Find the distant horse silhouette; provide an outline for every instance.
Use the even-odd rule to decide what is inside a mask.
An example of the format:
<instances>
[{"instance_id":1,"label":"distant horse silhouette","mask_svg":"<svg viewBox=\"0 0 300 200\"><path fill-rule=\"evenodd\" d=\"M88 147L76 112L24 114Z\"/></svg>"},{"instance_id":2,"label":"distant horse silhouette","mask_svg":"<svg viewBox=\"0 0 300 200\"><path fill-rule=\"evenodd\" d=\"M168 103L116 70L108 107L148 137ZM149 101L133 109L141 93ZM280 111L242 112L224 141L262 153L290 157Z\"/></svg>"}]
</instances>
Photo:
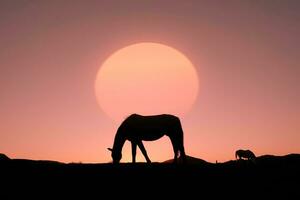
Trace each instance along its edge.
<instances>
[{"instance_id":1,"label":"distant horse silhouette","mask_svg":"<svg viewBox=\"0 0 300 200\"><path fill-rule=\"evenodd\" d=\"M135 163L136 161L136 146L140 146L139 147L147 162L147 163L151 163L144 146L142 141L150 141L157 140L166 134L170 139L173 147L174 153L174 162L177 162L178 153L180 153L180 156L184 161L186 157L183 142L183 132L182 128L181 123L178 117L171 115L166 114L149 116L144 116L136 114L132 114L122 122L117 131L114 141L113 148L108 148L108 150L112 151L112 155L113 163L119 163L122 157L122 149L124 144L126 140L130 140L132 147L132 162Z\"/></svg>"},{"instance_id":2,"label":"distant horse silhouette","mask_svg":"<svg viewBox=\"0 0 300 200\"><path fill-rule=\"evenodd\" d=\"M239 159L240 160L244 158L248 160L250 160L254 161L254 160L256 157L254 153L252 151L248 150L244 150L240 149L241 150L237 150L235 153L236 160L237 159Z\"/></svg>"}]
</instances>

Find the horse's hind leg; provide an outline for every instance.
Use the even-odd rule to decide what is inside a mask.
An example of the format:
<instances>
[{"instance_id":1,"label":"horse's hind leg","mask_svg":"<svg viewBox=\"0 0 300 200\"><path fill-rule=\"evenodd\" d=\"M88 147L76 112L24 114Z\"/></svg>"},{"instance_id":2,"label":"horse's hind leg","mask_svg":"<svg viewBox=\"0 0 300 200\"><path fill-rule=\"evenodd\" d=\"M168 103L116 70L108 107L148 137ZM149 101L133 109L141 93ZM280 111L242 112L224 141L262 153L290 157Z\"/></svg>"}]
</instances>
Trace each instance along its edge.
<instances>
[{"instance_id":1,"label":"horse's hind leg","mask_svg":"<svg viewBox=\"0 0 300 200\"><path fill-rule=\"evenodd\" d=\"M172 143L174 154L174 161L172 162L177 163L178 154L179 148L178 147L178 143L174 137L170 137L170 139Z\"/></svg>"},{"instance_id":2,"label":"horse's hind leg","mask_svg":"<svg viewBox=\"0 0 300 200\"><path fill-rule=\"evenodd\" d=\"M186 156L184 147L183 142L184 141L182 141L179 146L180 155L180 159L183 160L181 161L185 163L186 161Z\"/></svg>"},{"instance_id":3,"label":"horse's hind leg","mask_svg":"<svg viewBox=\"0 0 300 200\"><path fill-rule=\"evenodd\" d=\"M137 144L135 142L131 142L132 148L132 163L135 163L136 161L136 148Z\"/></svg>"},{"instance_id":4,"label":"horse's hind leg","mask_svg":"<svg viewBox=\"0 0 300 200\"><path fill-rule=\"evenodd\" d=\"M173 130L174 132L176 137L172 137L174 138L175 148L177 149L177 153L178 155L178 150L180 154L180 159L184 164L186 161L186 156L184 146L184 139L182 127L180 122L178 119L178 123L176 125L175 129ZM177 157L177 155L175 156Z\"/></svg>"},{"instance_id":5,"label":"horse's hind leg","mask_svg":"<svg viewBox=\"0 0 300 200\"><path fill-rule=\"evenodd\" d=\"M147 162L147 163L151 163L151 161L148 156L145 148L142 142L143 141L139 141L137 144L139 147Z\"/></svg>"}]
</instances>

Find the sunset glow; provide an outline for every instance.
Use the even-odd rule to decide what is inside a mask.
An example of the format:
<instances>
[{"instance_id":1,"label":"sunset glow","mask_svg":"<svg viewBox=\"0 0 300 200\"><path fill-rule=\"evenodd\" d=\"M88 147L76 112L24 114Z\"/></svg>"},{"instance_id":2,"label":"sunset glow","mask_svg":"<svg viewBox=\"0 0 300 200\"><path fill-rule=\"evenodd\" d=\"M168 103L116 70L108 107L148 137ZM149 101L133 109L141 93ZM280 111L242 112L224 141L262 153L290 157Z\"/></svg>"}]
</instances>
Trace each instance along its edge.
<instances>
[{"instance_id":1,"label":"sunset glow","mask_svg":"<svg viewBox=\"0 0 300 200\"><path fill-rule=\"evenodd\" d=\"M0 0L0 152L12 158L21 158L41 160L55 160L65 162L82 162L105 163L112 160L108 147L112 147L116 132L122 120L131 113L152 114L170 113L179 116L183 127L186 154L215 163L235 159L234 152L238 149L251 149L257 156L267 154L282 155L300 152L300 52L299 48L300 22L299 1L238 1L234 0L218 1L176 1L172 0L158 1L20 1ZM173 149L168 136L156 141L144 142L150 158L154 162L161 162L173 158ZM131 161L131 143L125 142L122 162ZM138 149L137 161L146 161Z\"/></svg>"}]
</instances>

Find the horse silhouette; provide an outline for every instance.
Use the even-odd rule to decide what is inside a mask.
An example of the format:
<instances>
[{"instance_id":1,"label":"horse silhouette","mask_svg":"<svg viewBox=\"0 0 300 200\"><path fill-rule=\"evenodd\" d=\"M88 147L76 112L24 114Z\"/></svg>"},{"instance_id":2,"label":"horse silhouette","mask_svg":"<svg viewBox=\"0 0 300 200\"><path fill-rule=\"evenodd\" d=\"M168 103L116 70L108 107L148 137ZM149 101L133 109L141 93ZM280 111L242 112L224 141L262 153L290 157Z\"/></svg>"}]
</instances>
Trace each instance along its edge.
<instances>
[{"instance_id":1,"label":"horse silhouette","mask_svg":"<svg viewBox=\"0 0 300 200\"><path fill-rule=\"evenodd\" d=\"M235 154L236 159L239 159L240 160L244 158L248 160L250 160L255 161L253 160L257 157L255 155L252 151L248 150L244 150L240 149L236 151Z\"/></svg>"},{"instance_id":2,"label":"horse silhouette","mask_svg":"<svg viewBox=\"0 0 300 200\"><path fill-rule=\"evenodd\" d=\"M111 155L114 163L119 163L122 157L122 149L124 144L126 140L130 140L132 147L132 162L135 163L136 161L136 147L139 147L147 162L148 163L152 163L148 156L145 148L142 141L152 141L160 139L162 136L167 135L170 139L173 147L174 155L174 162L177 162L178 155L180 152L180 157L184 161L186 157L184 148L183 139L183 132L180 120L177 116L167 114L147 116L144 116L136 114L132 114L122 122L118 129L114 139L113 148L108 148L108 150L113 151Z\"/></svg>"}]
</instances>

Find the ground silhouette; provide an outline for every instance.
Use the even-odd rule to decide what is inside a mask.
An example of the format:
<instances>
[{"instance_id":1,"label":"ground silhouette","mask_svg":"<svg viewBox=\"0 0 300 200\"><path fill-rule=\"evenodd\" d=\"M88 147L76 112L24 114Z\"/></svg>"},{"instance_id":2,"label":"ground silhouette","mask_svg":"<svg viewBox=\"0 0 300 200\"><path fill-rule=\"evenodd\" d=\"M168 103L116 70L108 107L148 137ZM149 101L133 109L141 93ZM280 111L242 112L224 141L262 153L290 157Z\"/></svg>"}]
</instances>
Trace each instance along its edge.
<instances>
[{"instance_id":1,"label":"ground silhouette","mask_svg":"<svg viewBox=\"0 0 300 200\"><path fill-rule=\"evenodd\" d=\"M172 143L174 154L174 162L177 162L178 154L180 154L181 160L185 160L185 153L183 141L183 132L180 120L179 118L173 115L166 114L149 116L144 116L136 114L132 114L122 122L117 131L114 141L113 148L108 148L108 150L112 151L112 158L114 163L119 163L122 157L122 149L124 144L126 140L130 140L132 147L132 162L135 163L136 161L136 148L138 145L147 162L152 163L148 156L145 148L142 141L151 141L156 140L166 135L169 137Z\"/></svg>"},{"instance_id":2,"label":"ground silhouette","mask_svg":"<svg viewBox=\"0 0 300 200\"><path fill-rule=\"evenodd\" d=\"M172 160L162 163L154 163L150 164L144 163L121 163L117 165L110 163L95 164L69 163L64 163L53 161L38 161L22 159L14 159L0 160L0 170L1 184L5 183L5 187L1 187L4 192L6 187L15 189L30 187L25 191L44 191L52 195L54 191L66 192L67 190L71 195L75 192L82 192L86 195L93 192L101 196L105 194L111 196L119 194L133 198L137 191L150 197L155 198L166 194L169 198L182 196L186 198L195 196L202 197L207 195L224 199L228 197L233 198L240 198L244 195L257 199L263 198L280 197L285 199L299 195L298 190L300 186L300 154L290 154L285 156L281 156L263 155L256 158L256 163L246 160L233 160L222 163L210 163L198 158L188 156L185 164L173 164Z\"/></svg>"},{"instance_id":3,"label":"ground silhouette","mask_svg":"<svg viewBox=\"0 0 300 200\"><path fill-rule=\"evenodd\" d=\"M6 161L10 159L9 157L4 154L0 153L0 161Z\"/></svg>"}]
</instances>

